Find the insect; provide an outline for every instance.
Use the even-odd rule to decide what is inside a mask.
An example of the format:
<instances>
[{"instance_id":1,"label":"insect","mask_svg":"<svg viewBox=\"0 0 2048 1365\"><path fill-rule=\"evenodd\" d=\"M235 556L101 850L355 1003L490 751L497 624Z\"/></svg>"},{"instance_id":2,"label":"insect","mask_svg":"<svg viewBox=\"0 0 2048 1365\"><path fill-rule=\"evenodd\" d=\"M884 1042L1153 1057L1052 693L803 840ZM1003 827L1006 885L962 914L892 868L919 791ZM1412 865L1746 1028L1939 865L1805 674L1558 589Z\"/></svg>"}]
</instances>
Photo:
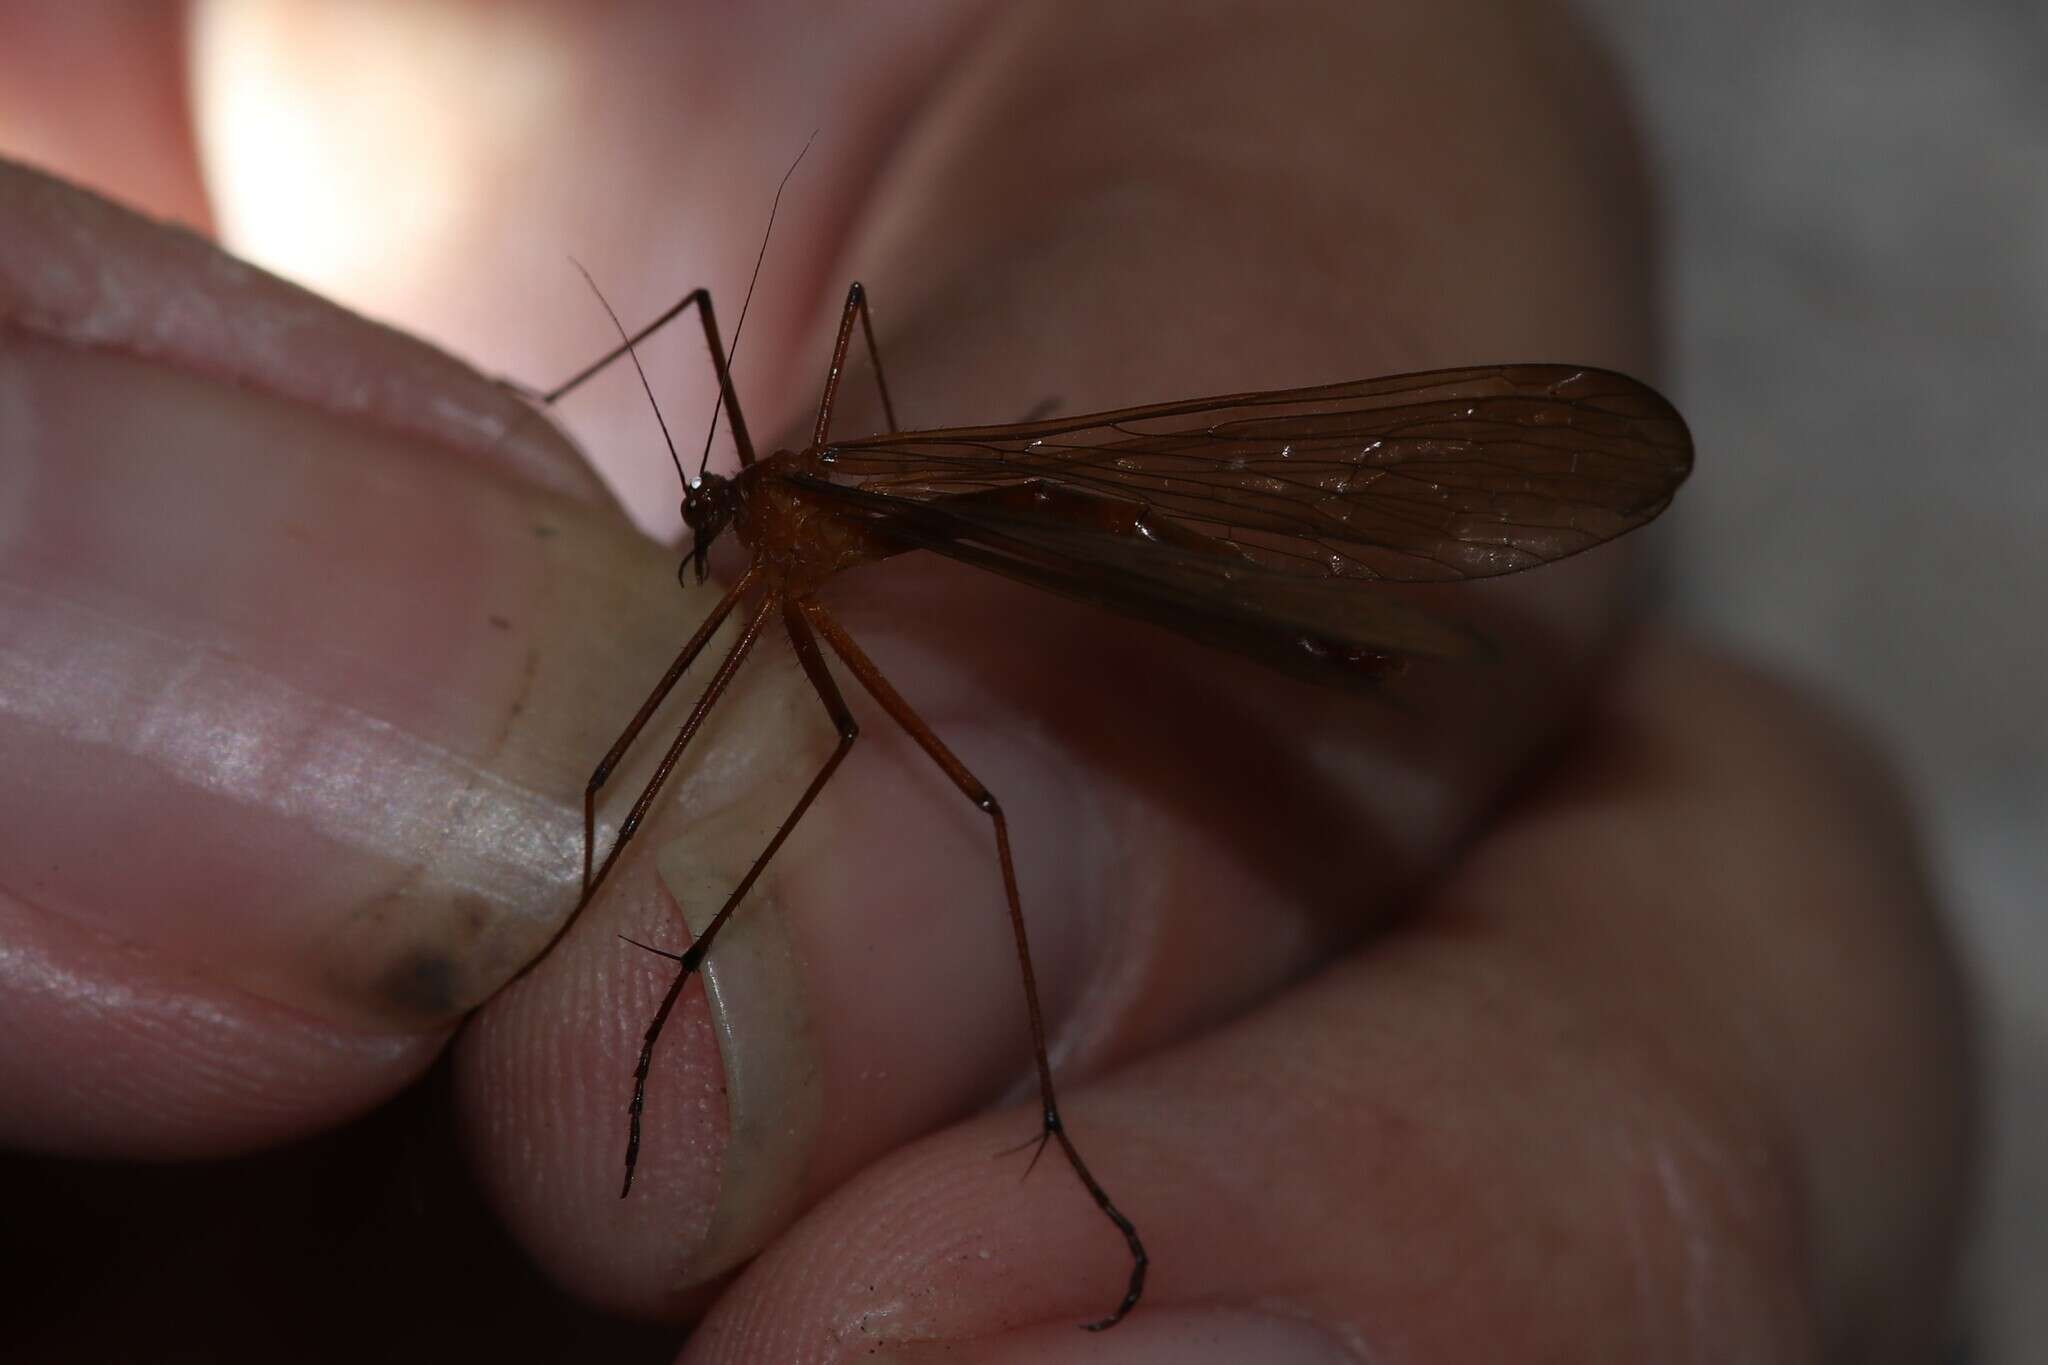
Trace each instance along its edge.
<instances>
[{"instance_id":1,"label":"insect","mask_svg":"<svg viewBox=\"0 0 2048 1365\"><path fill-rule=\"evenodd\" d=\"M749 564L691 636L594 772L584 793L583 907L612 870L706 718L762 637L780 627L838 736L837 745L701 935L674 960L678 971L645 1035L635 1074L622 1196L631 1189L655 1039L718 933L844 760L860 730L825 660L827 649L990 823L1025 999L1042 1112L1038 1149L1055 1142L1095 1205L1124 1238L1133 1264L1120 1304L1090 1330L1112 1327L1140 1301L1149 1260L1137 1230L1091 1171L1060 1116L1004 812L994 796L947 747L817 599L818 588L843 570L922 548L1067 597L1146 620L1303 677L1358 688L1412 655L1454 655L1474 642L1459 630L1375 593L1375 583L1462 580L1518 572L1597 546L1656 517L1691 470L1692 446L1682 418L1659 394L1631 378L1599 369L1550 363L1454 369L1290 390L1244 393L997 426L901 431L883 374L863 286L849 288L809 445L760 456L745 425L708 290L696 290L633 336L604 357L541 399L550 403L623 355L669 321L694 308L701 322L740 469L686 477L682 516L693 538L681 568L703 582L709 548L729 531L749 553ZM667 695L736 612L742 627L593 870L597 795ZM866 343L889 433L834 441L832 410L856 329Z\"/></svg>"}]
</instances>

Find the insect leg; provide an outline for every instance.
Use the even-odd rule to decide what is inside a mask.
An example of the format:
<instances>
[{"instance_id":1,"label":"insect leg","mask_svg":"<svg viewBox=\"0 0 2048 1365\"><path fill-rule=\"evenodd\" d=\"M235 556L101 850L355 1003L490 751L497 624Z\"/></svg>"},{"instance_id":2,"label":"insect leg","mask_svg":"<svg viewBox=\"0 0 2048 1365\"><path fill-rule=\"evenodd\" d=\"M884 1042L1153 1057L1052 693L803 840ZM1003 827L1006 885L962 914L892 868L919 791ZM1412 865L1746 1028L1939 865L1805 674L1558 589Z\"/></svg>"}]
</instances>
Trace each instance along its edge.
<instances>
[{"instance_id":1,"label":"insect leg","mask_svg":"<svg viewBox=\"0 0 2048 1365\"><path fill-rule=\"evenodd\" d=\"M727 652L654 773L622 821L616 839L594 875L586 878L586 887L576 907L533 960L540 961L563 938L609 874L677 764L683 752L757 640L768 615L779 599L769 594L752 613L743 632ZM592 802L600 774L609 777L610 765L623 753L660 700L716 628L721 614L729 611L752 574L746 575L723 599L676 660L662 682L593 777L592 785L586 788L586 855L590 847Z\"/></svg>"},{"instance_id":2,"label":"insect leg","mask_svg":"<svg viewBox=\"0 0 2048 1365\"><path fill-rule=\"evenodd\" d=\"M742 465L754 463L754 449L738 402L708 289L698 287L651 322L573 376L547 391L522 393L549 407L618 360L632 353L636 346L692 306L698 309L708 349L720 387L720 397Z\"/></svg>"},{"instance_id":3,"label":"insect leg","mask_svg":"<svg viewBox=\"0 0 2048 1365\"><path fill-rule=\"evenodd\" d=\"M873 697L968 799L989 816L993 824L1000 868L1025 996L1043 1109L1041 1151L1046 1141L1056 1141L1091 1198L1124 1238L1134 1263L1123 1300L1109 1317L1088 1326L1091 1331L1114 1326L1136 1305L1143 1291L1149 1259L1133 1223L1116 1206L1089 1169L1066 1130L1059 1113L1047 1051L1043 1021L1011 854L1006 822L996 799L944 744L894 688L848 634L815 602L805 601L796 605Z\"/></svg>"},{"instance_id":4,"label":"insect leg","mask_svg":"<svg viewBox=\"0 0 2048 1365\"><path fill-rule=\"evenodd\" d=\"M591 775L583 797L583 879L579 907L588 900L593 890L594 803L600 790L655 711L664 702L670 691L730 614L739 599L755 583L757 572L750 566L706 616Z\"/></svg>"},{"instance_id":5,"label":"insect leg","mask_svg":"<svg viewBox=\"0 0 2048 1365\"><path fill-rule=\"evenodd\" d=\"M883 369L875 341L864 288L858 280L850 285L814 430L813 446L824 446L828 440L830 417L839 381L850 345L856 314L870 355L886 421L890 430L900 430L883 374Z\"/></svg>"},{"instance_id":6,"label":"insect leg","mask_svg":"<svg viewBox=\"0 0 2048 1365\"><path fill-rule=\"evenodd\" d=\"M785 601L782 608L788 633L799 662L838 732L838 743L769 842L725 900L723 906L685 952L678 954L649 949L680 964L678 972L644 1035L629 1112L629 1138L622 1198L629 1193L637 1161L646 1084L655 1043L690 975L698 969L718 933L834 773L858 737L858 726L824 663L817 641L798 606Z\"/></svg>"}]
</instances>

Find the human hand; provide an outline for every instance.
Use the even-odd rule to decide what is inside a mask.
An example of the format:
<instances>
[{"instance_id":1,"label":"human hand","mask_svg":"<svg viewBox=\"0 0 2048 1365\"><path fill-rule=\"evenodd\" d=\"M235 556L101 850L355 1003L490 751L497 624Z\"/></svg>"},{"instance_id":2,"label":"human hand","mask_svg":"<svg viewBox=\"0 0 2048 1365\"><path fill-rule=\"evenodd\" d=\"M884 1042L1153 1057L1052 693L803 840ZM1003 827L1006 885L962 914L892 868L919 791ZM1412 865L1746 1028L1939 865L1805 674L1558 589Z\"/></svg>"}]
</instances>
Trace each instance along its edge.
<instances>
[{"instance_id":1,"label":"human hand","mask_svg":"<svg viewBox=\"0 0 2048 1365\"><path fill-rule=\"evenodd\" d=\"M721 1008L756 1090L728 1116L711 1009L695 995L663 1044L634 1199L615 1199L626 1077L665 969L612 935L680 937L671 903L731 883L830 737L785 659L757 665L725 728L561 950L500 992L573 901L581 782L709 595L675 596L672 557L631 536L571 455L479 383L388 336L266 293L139 229L111 224L90 240L29 230L50 191L12 177L6 198L15 426L10 435L8 826L6 1137L38 1151L147 1160L244 1152L373 1107L421 1072L473 1004L450 1068L450 1120L489 1200L550 1278L609 1311L703 1321L691 1358L793 1360L1020 1330L980 1358L1348 1358L1343 1351L1574 1359L1902 1357L1937 1331L1966 1147L1961 1005L1881 777L1825 720L1770 686L1668 639L1612 644L1640 563L1630 546L1432 602L1482 615L1509 663L1495 672L1418 671L1387 709L1320 693L950 566L902 563L851 581L834 605L1010 812L1076 1140L1147 1236L1156 1270L1144 1309L1105 1338L1072 1331L1115 1300L1122 1248L1059 1167L994 1156L1034 1131L1021 1109L968 1118L1024 1075L1021 1012L984 825L879 719L761 889L753 918L787 946ZM814 286L758 313L740 377L757 431L800 424L844 275L870 283L908 420L999 420L1056 393L1067 410L1491 358L1572 359L1641 371L1649 353L1641 220L1616 114L1563 23L1446 12L1142 23L1042 10L997 29L886 39L911 66L943 51L966 73L937 97L885 60L835 110L822 210L786 216L770 263ZM480 185L472 219L581 252L575 212L663 231L707 202L746 256L766 195L732 195L693 172L735 162L771 183L808 130L777 54L838 51L817 32L671 97L698 115L742 87L772 116L676 147L658 101L608 137L581 126L534 150L530 180ZM431 1182L415 1224L377 1222L346 1289L325 1275L296 1302L360 1304L361 1323L418 1324L424 1305L374 1276L402 1229L434 1246L462 1202ZM273 1157L215 1174L220 1202L117 1226L185 1255L197 1215L267 1247L285 1180ZM497 1256L472 1301L450 1288L444 1331L574 1332ZM523 347L554 324L428 251L405 274L415 299L473 292L506 310L466 324ZM632 54L563 14L562 61L633 87L669 50L636 32ZM639 200L585 193L574 213L527 212L596 142L631 170ZM374 1188L382 1145L329 1147L318 1178ZM728 1127L809 1129L778 1149L729 1142ZM259 1295L287 1295L304 1267L282 1254ZM604 450L667 469L645 436ZM773 1239L736 1281L700 1283ZM341 1327L308 1311L313 1353ZM491 357L527 379L568 368ZM462 263L489 274L493 237Z\"/></svg>"}]
</instances>

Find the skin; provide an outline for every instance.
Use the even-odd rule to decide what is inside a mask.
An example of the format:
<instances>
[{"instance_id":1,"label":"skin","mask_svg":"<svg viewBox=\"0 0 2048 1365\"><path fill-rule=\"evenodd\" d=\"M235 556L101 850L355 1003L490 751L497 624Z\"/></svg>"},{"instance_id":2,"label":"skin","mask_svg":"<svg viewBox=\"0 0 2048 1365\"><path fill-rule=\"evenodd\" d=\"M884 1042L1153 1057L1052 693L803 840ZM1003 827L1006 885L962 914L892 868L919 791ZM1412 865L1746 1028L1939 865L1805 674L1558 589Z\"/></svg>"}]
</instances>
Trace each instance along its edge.
<instances>
[{"instance_id":1,"label":"skin","mask_svg":"<svg viewBox=\"0 0 2048 1365\"><path fill-rule=\"evenodd\" d=\"M713 592L675 593L673 553L641 539L574 452L425 348L338 316L297 333L245 325L276 300L236 293L219 330L92 336L43 293L69 238L10 231L2 375L37 404L6 436L18 483L5 582L49 634L10 636L8 851L0 901L6 1238L33 1256L30 1338L70 1357L294 1341L293 1354L589 1351L691 1359L1476 1360L1927 1360L1945 1339L1972 1169L1969 1007L1884 766L1822 706L1667 629L1637 624L1648 538L1433 605L1478 614L1508 660L1500 671L1419 667L1387 708L1316 690L948 564L869 570L825 599L1010 812L1070 1127L1155 1258L1145 1307L1113 1334L1082 1337L1122 1284L1122 1248L1053 1159L1022 1181L1026 1051L985 824L848 684L864 739L761 891L789 943L817 1077L768 1107L816 1119L761 1256L706 1285L696 1264L735 1164L706 1001L693 987L663 1043L640 1186L616 1199L624 1081L667 970L614 935L683 941L659 851L730 885L831 741L782 646L616 876L555 952L517 979L573 903L582 779ZM559 250L588 255L630 321L689 284L743 279L774 182L813 127L826 129L786 199L740 372L756 437L802 430L846 278L870 285L897 401L913 425L1068 410L1505 358L1568 359L1655 374L1646 188L1613 83L1566 14L1527 6L1251 6L911 10L892 28L770 5L718 21L453 10L426 34L401 9L339 29L319 14L204 12L201 81L224 78L223 34L338 81L349 41L435 94L455 139L372 140L319 80L298 86L361 216L391 240L385 269L313 278L528 381L563 374L607 341ZM9 14L8 63L119 62L149 140L64 135L82 79L40 97L43 162L163 214L200 217L196 140L165 132L172 42L134 43L118 15L54 33L30 5ZM675 496L630 391L586 433L645 523ZM532 116L459 66L471 36L546 55L549 99L593 110L589 121ZM134 284L192 269L192 243L116 223ZM423 225L375 194L457 176L459 215ZM257 195L218 152L216 203ZM873 425L854 383L840 430Z\"/></svg>"}]
</instances>

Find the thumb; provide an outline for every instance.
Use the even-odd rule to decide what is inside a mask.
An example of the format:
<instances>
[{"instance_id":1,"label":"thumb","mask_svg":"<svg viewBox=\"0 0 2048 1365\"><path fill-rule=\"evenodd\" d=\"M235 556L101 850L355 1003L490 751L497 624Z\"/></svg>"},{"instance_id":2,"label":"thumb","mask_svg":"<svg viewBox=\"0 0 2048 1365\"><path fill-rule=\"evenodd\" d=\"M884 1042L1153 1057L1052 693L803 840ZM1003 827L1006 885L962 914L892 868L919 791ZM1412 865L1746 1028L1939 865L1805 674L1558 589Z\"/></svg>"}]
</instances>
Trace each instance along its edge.
<instances>
[{"instance_id":1,"label":"thumb","mask_svg":"<svg viewBox=\"0 0 2048 1365\"><path fill-rule=\"evenodd\" d=\"M422 1069L455 1021L530 958L574 899L577 791L591 745L568 679L647 671L609 624L663 584L586 469L546 426L481 377L420 346L238 265L206 245L18 167L0 169L0 756L0 1033L19 1042L0 1057L0 1139L50 1150L136 1156L220 1154L317 1128L380 1101Z\"/></svg>"}]
</instances>

